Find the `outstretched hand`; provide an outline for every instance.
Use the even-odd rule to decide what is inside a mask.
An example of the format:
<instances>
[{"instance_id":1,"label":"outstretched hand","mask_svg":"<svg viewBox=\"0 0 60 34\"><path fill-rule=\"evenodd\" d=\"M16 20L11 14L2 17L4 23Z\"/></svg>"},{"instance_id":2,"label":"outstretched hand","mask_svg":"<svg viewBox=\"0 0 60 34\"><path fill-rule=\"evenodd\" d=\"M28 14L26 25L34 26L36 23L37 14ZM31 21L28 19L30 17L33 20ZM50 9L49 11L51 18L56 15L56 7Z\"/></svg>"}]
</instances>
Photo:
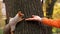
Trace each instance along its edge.
<instances>
[{"instance_id":1,"label":"outstretched hand","mask_svg":"<svg viewBox=\"0 0 60 34\"><path fill-rule=\"evenodd\" d=\"M33 21L40 21L42 19L38 16L34 15L32 15L32 18L28 18L24 20Z\"/></svg>"}]
</instances>

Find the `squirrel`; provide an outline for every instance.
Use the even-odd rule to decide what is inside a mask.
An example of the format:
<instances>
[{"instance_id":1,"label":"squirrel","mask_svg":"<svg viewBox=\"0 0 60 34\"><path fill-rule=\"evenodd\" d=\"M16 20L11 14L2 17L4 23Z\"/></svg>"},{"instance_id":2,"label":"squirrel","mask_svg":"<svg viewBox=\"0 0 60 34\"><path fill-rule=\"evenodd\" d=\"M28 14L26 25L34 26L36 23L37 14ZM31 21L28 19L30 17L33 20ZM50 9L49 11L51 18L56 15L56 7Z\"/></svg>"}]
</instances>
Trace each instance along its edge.
<instances>
[{"instance_id":1,"label":"squirrel","mask_svg":"<svg viewBox=\"0 0 60 34\"><path fill-rule=\"evenodd\" d=\"M11 34L15 34L13 32L15 29L15 27L18 22L23 20L25 18L21 18L24 16L23 12L22 14L20 10L16 15L15 17L11 18L10 18L9 22L4 28L4 34L7 34L10 30L10 33L8 33L9 34L11 33Z\"/></svg>"}]
</instances>

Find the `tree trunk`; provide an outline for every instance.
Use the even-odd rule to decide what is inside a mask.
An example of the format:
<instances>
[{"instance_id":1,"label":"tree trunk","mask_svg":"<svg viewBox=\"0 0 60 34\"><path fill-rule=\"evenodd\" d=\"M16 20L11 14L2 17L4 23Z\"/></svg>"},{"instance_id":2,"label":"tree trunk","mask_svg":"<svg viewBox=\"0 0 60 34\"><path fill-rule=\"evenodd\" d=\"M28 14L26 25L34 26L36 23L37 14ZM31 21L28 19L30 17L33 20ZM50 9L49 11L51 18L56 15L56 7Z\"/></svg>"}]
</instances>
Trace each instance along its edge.
<instances>
[{"instance_id":1,"label":"tree trunk","mask_svg":"<svg viewBox=\"0 0 60 34\"><path fill-rule=\"evenodd\" d=\"M24 18L32 17L30 16L34 14L35 15L39 15L40 17L44 17L44 14L42 8L42 2L39 0L4 0L6 7L7 18L8 20L7 21L9 20L9 17L14 17L19 9L20 10L21 10L23 14L24 12ZM26 21L25 20L21 21L21 22L17 24L15 29L14 34L48 34L48 30L45 28L47 27L42 24L35 21ZM8 23L9 22L7 22L7 23ZM51 33L51 32L50 31L50 33Z\"/></svg>"}]
</instances>

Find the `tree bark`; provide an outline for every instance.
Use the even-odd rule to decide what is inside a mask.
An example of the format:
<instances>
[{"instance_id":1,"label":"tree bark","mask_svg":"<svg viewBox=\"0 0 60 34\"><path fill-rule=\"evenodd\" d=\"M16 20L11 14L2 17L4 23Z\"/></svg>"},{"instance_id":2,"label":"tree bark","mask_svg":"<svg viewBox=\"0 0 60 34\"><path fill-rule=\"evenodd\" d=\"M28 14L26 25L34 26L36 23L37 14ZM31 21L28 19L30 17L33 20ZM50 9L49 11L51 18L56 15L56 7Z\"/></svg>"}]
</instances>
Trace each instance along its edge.
<instances>
[{"instance_id":1,"label":"tree bark","mask_svg":"<svg viewBox=\"0 0 60 34\"><path fill-rule=\"evenodd\" d=\"M6 7L7 19L9 19L9 17L14 17L18 11L19 10L23 11L21 12L24 13L24 18L28 18L32 16L31 15L35 14L33 15L39 15L40 17L44 17L44 15L42 7L42 2L39 0L4 0ZM17 24L15 29L14 34L48 34L46 26L45 26L42 24L35 21L26 21L25 20L21 21L21 22ZM5 21L8 23L7 21L9 20ZM51 32L50 31L50 33L51 33Z\"/></svg>"}]
</instances>

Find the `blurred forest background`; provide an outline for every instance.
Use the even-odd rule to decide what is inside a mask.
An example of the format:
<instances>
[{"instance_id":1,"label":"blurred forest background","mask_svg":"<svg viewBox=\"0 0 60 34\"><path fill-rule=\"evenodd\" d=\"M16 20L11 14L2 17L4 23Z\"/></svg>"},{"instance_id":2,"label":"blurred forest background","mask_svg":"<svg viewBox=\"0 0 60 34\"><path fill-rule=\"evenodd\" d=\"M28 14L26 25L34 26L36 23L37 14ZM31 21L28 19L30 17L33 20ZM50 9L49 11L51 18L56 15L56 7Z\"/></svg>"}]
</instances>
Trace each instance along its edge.
<instances>
[{"instance_id":1,"label":"blurred forest background","mask_svg":"<svg viewBox=\"0 0 60 34\"><path fill-rule=\"evenodd\" d=\"M1 1L3 0L0 0L0 34L3 34L3 28L5 25L5 23L6 15L4 15L4 11L1 10L5 7L2 7L3 2ZM60 19L60 0L57 0L54 6L52 18L55 19ZM60 33L60 29L53 27L52 30L53 34L59 34ZM46 16L46 4L44 2L43 6L44 16Z\"/></svg>"}]
</instances>

